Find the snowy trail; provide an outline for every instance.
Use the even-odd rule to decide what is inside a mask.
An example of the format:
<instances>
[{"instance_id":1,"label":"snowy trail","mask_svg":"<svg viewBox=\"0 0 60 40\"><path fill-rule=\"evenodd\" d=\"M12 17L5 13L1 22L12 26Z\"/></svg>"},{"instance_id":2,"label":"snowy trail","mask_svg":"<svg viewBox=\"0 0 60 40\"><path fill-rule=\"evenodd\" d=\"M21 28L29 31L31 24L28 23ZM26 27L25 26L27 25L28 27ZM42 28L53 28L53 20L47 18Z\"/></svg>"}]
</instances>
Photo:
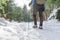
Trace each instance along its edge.
<instances>
[{"instance_id":1,"label":"snowy trail","mask_svg":"<svg viewBox=\"0 0 60 40\"><path fill-rule=\"evenodd\" d=\"M28 23L26 22L16 23L18 22L13 22L9 23L8 21L7 25L3 26L4 25L0 25L0 40L60 40L60 22L55 19L47 21L44 21L43 26L43 30L37 28L35 29L31 26L33 26L33 22L29 22L29 26L28 28ZM38 21L38 25L39 27L39 23Z\"/></svg>"},{"instance_id":2,"label":"snowy trail","mask_svg":"<svg viewBox=\"0 0 60 40\"><path fill-rule=\"evenodd\" d=\"M44 29L43 30L37 28L37 29L33 29L32 27L30 32L29 32L29 40L60 40L60 27L59 26L60 26L60 23L58 23L58 26L56 22L56 20L54 21L54 20L50 20L50 21L44 23ZM53 23L53 24L50 24ZM52 22L53 21L53 22Z\"/></svg>"}]
</instances>

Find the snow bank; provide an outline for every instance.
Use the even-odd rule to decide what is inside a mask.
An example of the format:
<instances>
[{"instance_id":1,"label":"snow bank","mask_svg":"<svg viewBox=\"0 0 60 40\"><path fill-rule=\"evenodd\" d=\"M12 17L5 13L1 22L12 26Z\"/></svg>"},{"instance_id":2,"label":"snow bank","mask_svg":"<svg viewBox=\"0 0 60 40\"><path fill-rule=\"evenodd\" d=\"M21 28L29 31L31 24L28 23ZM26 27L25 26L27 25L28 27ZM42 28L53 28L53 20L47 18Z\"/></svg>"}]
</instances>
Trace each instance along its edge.
<instances>
[{"instance_id":1,"label":"snow bank","mask_svg":"<svg viewBox=\"0 0 60 40\"><path fill-rule=\"evenodd\" d=\"M53 9L52 13L50 15L47 20L51 20L53 16L55 19L56 17L56 12L58 11L58 7L57 9Z\"/></svg>"},{"instance_id":2,"label":"snow bank","mask_svg":"<svg viewBox=\"0 0 60 40\"><path fill-rule=\"evenodd\" d=\"M13 23L8 21L3 18L0 18L0 40L17 40L24 39L24 32L22 28L21 29L19 25L21 24L20 23L14 22Z\"/></svg>"}]
</instances>

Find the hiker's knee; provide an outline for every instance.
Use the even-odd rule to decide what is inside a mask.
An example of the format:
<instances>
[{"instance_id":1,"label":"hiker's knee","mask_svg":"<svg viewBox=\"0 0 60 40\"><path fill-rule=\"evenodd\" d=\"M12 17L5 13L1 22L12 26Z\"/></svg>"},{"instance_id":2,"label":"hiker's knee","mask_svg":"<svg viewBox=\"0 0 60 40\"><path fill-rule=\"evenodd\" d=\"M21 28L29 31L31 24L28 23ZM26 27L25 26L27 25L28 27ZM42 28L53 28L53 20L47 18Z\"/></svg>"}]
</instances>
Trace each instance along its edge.
<instances>
[{"instance_id":1,"label":"hiker's knee","mask_svg":"<svg viewBox=\"0 0 60 40\"><path fill-rule=\"evenodd\" d=\"M39 17L42 17L43 16L43 12L39 12Z\"/></svg>"},{"instance_id":2,"label":"hiker's knee","mask_svg":"<svg viewBox=\"0 0 60 40\"><path fill-rule=\"evenodd\" d=\"M33 14L33 17L36 17L36 14Z\"/></svg>"}]
</instances>

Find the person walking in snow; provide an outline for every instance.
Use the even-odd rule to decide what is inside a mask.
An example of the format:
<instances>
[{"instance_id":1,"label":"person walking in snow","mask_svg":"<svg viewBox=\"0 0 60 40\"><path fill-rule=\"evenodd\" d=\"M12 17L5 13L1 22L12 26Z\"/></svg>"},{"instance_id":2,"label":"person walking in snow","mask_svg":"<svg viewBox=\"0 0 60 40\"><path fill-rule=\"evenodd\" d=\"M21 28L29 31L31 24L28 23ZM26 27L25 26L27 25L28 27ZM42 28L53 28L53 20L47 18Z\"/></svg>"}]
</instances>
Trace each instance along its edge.
<instances>
[{"instance_id":1,"label":"person walking in snow","mask_svg":"<svg viewBox=\"0 0 60 40\"><path fill-rule=\"evenodd\" d=\"M37 28L37 23L36 14L38 10L39 13L40 22L39 29L44 29L42 28L43 24L43 11L45 10L44 3L45 5L45 0L31 0L30 4L29 2L29 7L32 3L33 5L33 14L34 24L33 28Z\"/></svg>"}]
</instances>

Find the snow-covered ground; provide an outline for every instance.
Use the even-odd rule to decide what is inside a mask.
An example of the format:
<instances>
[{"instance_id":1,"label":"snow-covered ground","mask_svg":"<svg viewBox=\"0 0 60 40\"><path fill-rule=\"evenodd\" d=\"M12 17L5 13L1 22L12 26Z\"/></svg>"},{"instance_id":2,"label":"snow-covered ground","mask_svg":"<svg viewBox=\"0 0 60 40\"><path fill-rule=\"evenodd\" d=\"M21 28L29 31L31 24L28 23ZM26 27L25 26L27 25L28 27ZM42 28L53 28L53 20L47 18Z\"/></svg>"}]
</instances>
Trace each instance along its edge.
<instances>
[{"instance_id":1,"label":"snow-covered ground","mask_svg":"<svg viewBox=\"0 0 60 40\"><path fill-rule=\"evenodd\" d=\"M0 24L0 40L60 40L60 22L55 19L47 21L44 21L43 26L43 30L42 30L38 28L35 29L31 26L33 26L33 22L30 22L28 27L28 23L26 22L16 23L18 22L11 22L4 20L0 21L0 22L1 26ZM1 23L5 22L4 23L4 25L1 24ZM39 22L37 22L38 24L39 27ZM2 21L3 21L3 22L2 22Z\"/></svg>"},{"instance_id":2,"label":"snow-covered ground","mask_svg":"<svg viewBox=\"0 0 60 40\"><path fill-rule=\"evenodd\" d=\"M55 20L44 21L43 29L44 28L43 30L36 28L38 29L32 29L34 28L29 29L31 30L29 33L29 40L60 40L60 24L57 20L53 19ZM32 23L31 24L32 26ZM38 22L38 24L39 24L39 23Z\"/></svg>"},{"instance_id":3,"label":"snow-covered ground","mask_svg":"<svg viewBox=\"0 0 60 40\"><path fill-rule=\"evenodd\" d=\"M33 22L28 22L30 23L26 22L20 22L20 23L12 21L13 22L8 22L10 21L3 19L5 18L0 18L0 40L60 40L60 22L55 19L48 20L43 22L43 29L42 30L38 28L34 29L33 26ZM56 13L54 11L52 15ZM38 24L39 27L39 22L37 22ZM52 16L48 17L51 18L51 17Z\"/></svg>"}]
</instances>

